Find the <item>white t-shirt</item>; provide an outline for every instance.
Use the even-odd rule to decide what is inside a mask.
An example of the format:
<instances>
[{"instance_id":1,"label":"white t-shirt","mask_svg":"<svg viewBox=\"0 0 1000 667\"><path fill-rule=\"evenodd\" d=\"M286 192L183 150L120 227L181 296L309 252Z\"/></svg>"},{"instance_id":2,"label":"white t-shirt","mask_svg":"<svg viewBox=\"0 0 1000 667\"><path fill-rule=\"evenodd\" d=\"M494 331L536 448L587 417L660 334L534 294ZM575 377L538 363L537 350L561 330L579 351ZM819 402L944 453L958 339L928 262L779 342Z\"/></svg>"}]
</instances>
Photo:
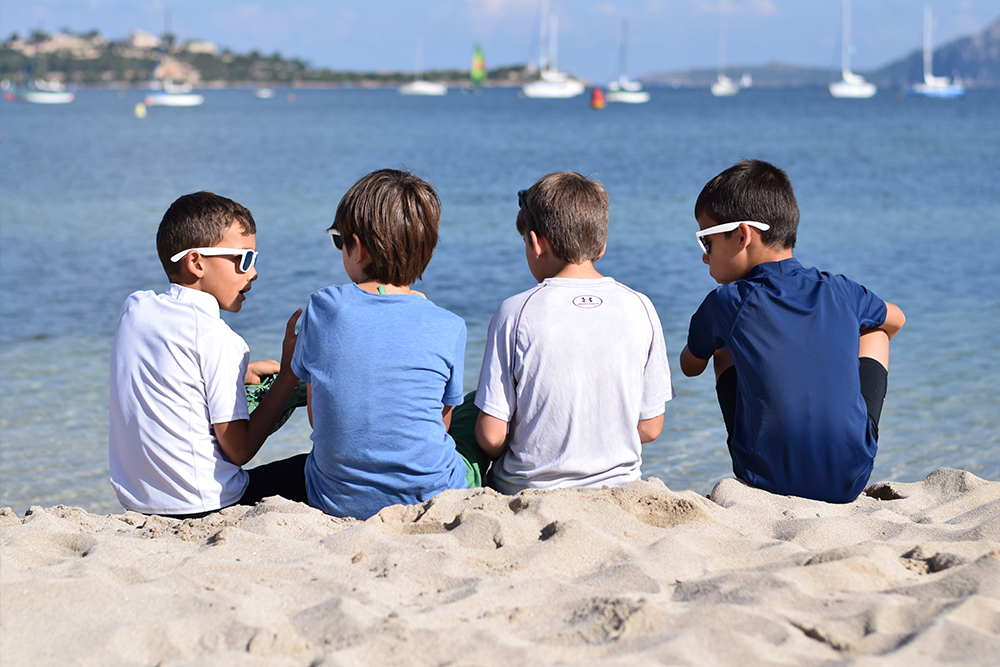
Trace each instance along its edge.
<instances>
[{"instance_id":1,"label":"white t-shirt","mask_svg":"<svg viewBox=\"0 0 1000 667\"><path fill-rule=\"evenodd\" d=\"M507 447L490 472L491 482L503 493L514 493L527 488L550 488L615 486L641 478L641 446L637 422L663 415L665 402L674 397L662 329L654 307L646 296L607 277L598 279L552 278L503 302L491 320L475 403L484 413L510 423L511 433Z\"/></svg>"},{"instance_id":2,"label":"white t-shirt","mask_svg":"<svg viewBox=\"0 0 1000 667\"><path fill-rule=\"evenodd\" d=\"M111 351L109 453L111 482L124 508L146 513L189 514L212 511L238 502L248 485L248 473L225 459L211 425L249 418L244 382L250 352L245 342L220 317L218 302L211 294L172 284L164 295L145 290L131 294L122 306Z\"/></svg>"}]
</instances>

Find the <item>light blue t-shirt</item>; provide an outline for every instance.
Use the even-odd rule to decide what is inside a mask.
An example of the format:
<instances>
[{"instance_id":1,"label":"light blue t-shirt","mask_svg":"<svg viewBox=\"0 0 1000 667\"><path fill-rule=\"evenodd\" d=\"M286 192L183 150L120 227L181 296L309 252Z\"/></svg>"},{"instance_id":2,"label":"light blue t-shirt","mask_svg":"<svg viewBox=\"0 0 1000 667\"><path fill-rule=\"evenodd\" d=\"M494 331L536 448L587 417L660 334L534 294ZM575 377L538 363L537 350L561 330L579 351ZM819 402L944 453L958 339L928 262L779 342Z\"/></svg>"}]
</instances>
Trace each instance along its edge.
<instances>
[{"instance_id":1,"label":"light blue t-shirt","mask_svg":"<svg viewBox=\"0 0 1000 667\"><path fill-rule=\"evenodd\" d=\"M466 467L441 419L444 405L461 405L466 328L463 319L417 295L382 295L368 293L353 284L326 288L313 293L303 315L291 367L298 377L312 385L313 447L304 467L309 504L331 515L366 519L388 505L420 503L448 488L466 488Z\"/></svg>"}]
</instances>

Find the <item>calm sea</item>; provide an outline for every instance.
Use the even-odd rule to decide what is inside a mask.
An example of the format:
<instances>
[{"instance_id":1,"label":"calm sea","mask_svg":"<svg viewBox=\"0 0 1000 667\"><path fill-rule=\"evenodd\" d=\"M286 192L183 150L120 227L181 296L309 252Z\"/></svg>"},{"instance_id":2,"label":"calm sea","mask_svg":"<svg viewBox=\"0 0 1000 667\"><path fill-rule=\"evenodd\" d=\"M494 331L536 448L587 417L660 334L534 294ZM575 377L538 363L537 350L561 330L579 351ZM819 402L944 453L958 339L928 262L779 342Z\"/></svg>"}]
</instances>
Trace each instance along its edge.
<instances>
[{"instance_id":1,"label":"calm sea","mask_svg":"<svg viewBox=\"0 0 1000 667\"><path fill-rule=\"evenodd\" d=\"M805 264L848 275L904 309L909 321L892 346L890 381L873 480L917 481L939 466L960 468L1000 480L1000 256L994 241L1000 217L1000 92L974 91L961 101L898 99L885 92L868 101L833 100L819 91L748 90L726 100L698 91L654 90L650 104L591 110L584 98L566 101L524 100L508 89L430 99L399 97L394 91L348 90L283 91L271 100L255 99L248 90L207 91L202 108L152 108L142 121L132 114L143 93L82 90L74 104L50 108L2 103L0 113L0 504L21 513L30 505L72 504L99 513L121 511L107 480L108 353L120 304L135 289L163 290L166 283L155 254L154 233L165 208L180 194L208 188L249 206L258 222L259 277L241 313L226 318L249 343L254 359L279 356L284 320L319 287L348 280L325 232L341 195L359 176L379 167L406 167L434 183L444 204L440 249L418 287L437 303L464 317L469 327L465 386L474 389L488 322L500 300L533 284L514 225L517 192L550 171L569 169L603 180L612 199L609 247L597 269L650 295L662 319L678 397L667 406L664 434L645 448L643 471L672 487L707 493L716 481L732 475L711 375L684 379L676 366L690 315L713 285L694 239L693 203L704 182L743 156L770 160L789 171L803 212L796 254ZM309 428L303 413L269 440L254 464L308 450Z\"/></svg>"}]
</instances>

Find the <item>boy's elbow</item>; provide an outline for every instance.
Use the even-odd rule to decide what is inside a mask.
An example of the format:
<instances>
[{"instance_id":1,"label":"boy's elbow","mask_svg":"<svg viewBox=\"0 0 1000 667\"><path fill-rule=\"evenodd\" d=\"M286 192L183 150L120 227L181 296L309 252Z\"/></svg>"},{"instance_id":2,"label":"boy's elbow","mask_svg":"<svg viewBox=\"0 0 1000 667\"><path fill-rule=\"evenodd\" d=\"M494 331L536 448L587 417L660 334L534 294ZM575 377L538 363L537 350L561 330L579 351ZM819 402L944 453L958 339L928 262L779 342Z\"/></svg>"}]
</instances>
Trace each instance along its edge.
<instances>
[{"instance_id":1,"label":"boy's elbow","mask_svg":"<svg viewBox=\"0 0 1000 667\"><path fill-rule=\"evenodd\" d=\"M640 438L640 442L643 444L654 441L661 434L665 416L661 414L657 417L638 421L638 430Z\"/></svg>"},{"instance_id":2,"label":"boy's elbow","mask_svg":"<svg viewBox=\"0 0 1000 667\"><path fill-rule=\"evenodd\" d=\"M887 302L886 304L887 312L885 322L881 328L884 330L890 339L903 327L906 321L905 313L897 306Z\"/></svg>"},{"instance_id":3,"label":"boy's elbow","mask_svg":"<svg viewBox=\"0 0 1000 667\"><path fill-rule=\"evenodd\" d=\"M679 362L680 368L683 374L688 377L694 377L700 375L707 367L708 361L696 358L689 350L686 345L680 356Z\"/></svg>"},{"instance_id":4,"label":"boy's elbow","mask_svg":"<svg viewBox=\"0 0 1000 667\"><path fill-rule=\"evenodd\" d=\"M490 459L495 460L502 454L506 444L508 423L481 412L476 422L475 435L478 446Z\"/></svg>"}]
</instances>

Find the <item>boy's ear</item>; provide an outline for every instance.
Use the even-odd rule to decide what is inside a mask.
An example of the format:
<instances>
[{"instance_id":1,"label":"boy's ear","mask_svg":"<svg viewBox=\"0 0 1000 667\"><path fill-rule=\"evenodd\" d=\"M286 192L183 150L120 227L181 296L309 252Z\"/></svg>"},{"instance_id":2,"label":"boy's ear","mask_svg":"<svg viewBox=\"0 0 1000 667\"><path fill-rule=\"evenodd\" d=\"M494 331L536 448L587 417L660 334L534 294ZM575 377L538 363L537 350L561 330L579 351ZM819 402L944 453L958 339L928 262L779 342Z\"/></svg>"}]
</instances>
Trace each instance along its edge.
<instances>
[{"instance_id":1,"label":"boy's ear","mask_svg":"<svg viewBox=\"0 0 1000 667\"><path fill-rule=\"evenodd\" d=\"M594 261L596 261L602 258L606 252L607 248L607 244L606 241L600 253L597 258L596 257Z\"/></svg>"},{"instance_id":2,"label":"boy's ear","mask_svg":"<svg viewBox=\"0 0 1000 667\"><path fill-rule=\"evenodd\" d=\"M740 241L739 250L744 250L751 243L752 239L752 234L749 226L745 224L741 224L739 228L739 233L741 234Z\"/></svg>"},{"instance_id":3,"label":"boy's ear","mask_svg":"<svg viewBox=\"0 0 1000 667\"><path fill-rule=\"evenodd\" d=\"M199 279L205 275L205 265L203 261L203 256L197 252L189 252L180 260L178 270L183 284L195 280Z\"/></svg>"},{"instance_id":4,"label":"boy's ear","mask_svg":"<svg viewBox=\"0 0 1000 667\"><path fill-rule=\"evenodd\" d=\"M537 235L535 231L530 231L526 240L532 248L536 258L539 258L548 252L551 252L551 247L547 239L544 237Z\"/></svg>"},{"instance_id":5,"label":"boy's ear","mask_svg":"<svg viewBox=\"0 0 1000 667\"><path fill-rule=\"evenodd\" d=\"M353 235L354 247L350 252L355 263L362 268L371 262L371 257L363 243L360 241L359 236L355 233Z\"/></svg>"}]
</instances>

